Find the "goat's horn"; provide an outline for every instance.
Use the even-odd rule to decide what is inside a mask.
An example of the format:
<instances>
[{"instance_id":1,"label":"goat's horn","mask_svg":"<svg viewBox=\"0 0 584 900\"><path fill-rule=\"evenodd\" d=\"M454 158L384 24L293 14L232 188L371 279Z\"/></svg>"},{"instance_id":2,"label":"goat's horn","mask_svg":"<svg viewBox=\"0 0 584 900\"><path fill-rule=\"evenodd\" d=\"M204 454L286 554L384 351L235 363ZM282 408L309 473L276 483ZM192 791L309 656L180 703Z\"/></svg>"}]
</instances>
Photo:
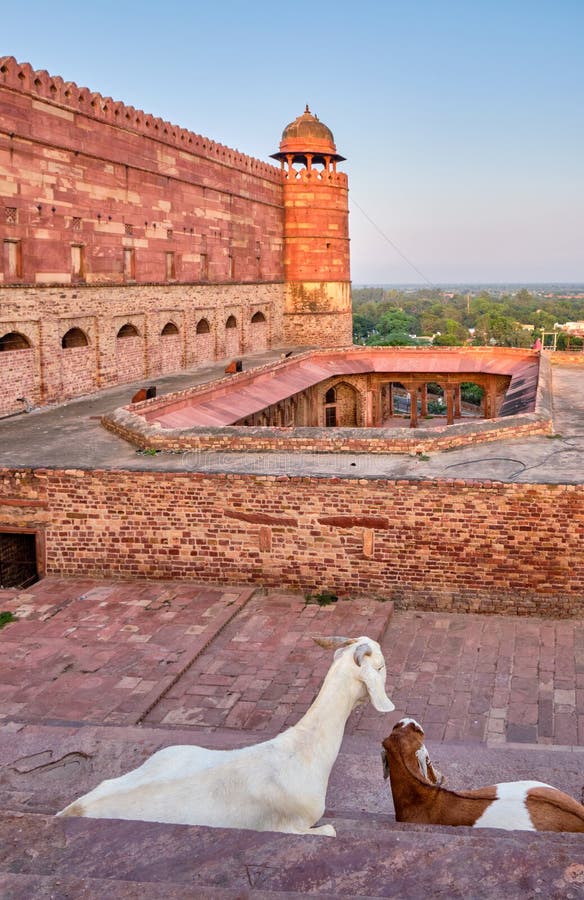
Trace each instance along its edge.
<instances>
[{"instance_id":1,"label":"goat's horn","mask_svg":"<svg viewBox=\"0 0 584 900\"><path fill-rule=\"evenodd\" d=\"M349 638L337 636L329 637L321 637L313 636L313 640L320 646L326 649L338 649L352 644L356 642L356 638Z\"/></svg>"},{"instance_id":2,"label":"goat's horn","mask_svg":"<svg viewBox=\"0 0 584 900\"><path fill-rule=\"evenodd\" d=\"M372 655L372 650L370 646L366 644L361 644L356 647L354 653L354 657L355 663L360 667L364 658L364 657Z\"/></svg>"}]
</instances>

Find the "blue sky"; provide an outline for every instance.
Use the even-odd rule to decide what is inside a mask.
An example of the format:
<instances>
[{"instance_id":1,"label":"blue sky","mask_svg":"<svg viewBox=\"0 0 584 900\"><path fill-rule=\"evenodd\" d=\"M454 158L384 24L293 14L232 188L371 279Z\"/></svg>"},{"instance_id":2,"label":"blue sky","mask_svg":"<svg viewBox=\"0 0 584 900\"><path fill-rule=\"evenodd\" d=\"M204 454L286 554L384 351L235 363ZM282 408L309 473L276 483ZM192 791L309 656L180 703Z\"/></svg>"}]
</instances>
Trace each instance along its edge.
<instances>
[{"instance_id":1,"label":"blue sky","mask_svg":"<svg viewBox=\"0 0 584 900\"><path fill-rule=\"evenodd\" d=\"M265 160L277 149L283 127L302 112L306 103L332 130L349 176L353 282L358 283L402 283L427 282L491 282L584 281L584 2L580 0L408 0L269 3L259 0L137 2L121 0L84 4L30 0L25 4L6 4L2 14L0 53L73 81Z\"/></svg>"}]
</instances>

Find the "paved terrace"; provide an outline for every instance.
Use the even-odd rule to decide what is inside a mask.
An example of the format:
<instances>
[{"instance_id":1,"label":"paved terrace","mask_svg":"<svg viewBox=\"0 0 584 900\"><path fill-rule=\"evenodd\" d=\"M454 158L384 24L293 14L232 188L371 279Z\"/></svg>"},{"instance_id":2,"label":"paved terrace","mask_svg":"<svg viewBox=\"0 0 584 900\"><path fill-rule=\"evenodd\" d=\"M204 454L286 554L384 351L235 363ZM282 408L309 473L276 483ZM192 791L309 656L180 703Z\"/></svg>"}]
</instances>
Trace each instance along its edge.
<instances>
[{"instance_id":1,"label":"paved terrace","mask_svg":"<svg viewBox=\"0 0 584 900\"><path fill-rule=\"evenodd\" d=\"M14 900L34 898L212 898L218 900L318 897L439 897L506 898L583 896L583 835L536 835L397 825L379 757L380 742L401 715L415 715L425 727L431 756L455 789L526 777L547 781L580 798L584 754L584 622L395 612L390 603L352 599L321 608L292 593L180 582L126 583L46 579L25 591L0 591L0 609L13 611L17 619L0 633L0 896ZM388 665L387 688L397 710L384 716L365 706L352 713L329 786L325 819L335 823L337 839L115 821L52 818L59 808L103 779L129 770L161 746L195 742L222 749L263 740L297 721L315 697L333 655L312 643L311 634L365 634L381 641Z\"/></svg>"},{"instance_id":2,"label":"paved terrace","mask_svg":"<svg viewBox=\"0 0 584 900\"><path fill-rule=\"evenodd\" d=\"M128 403L144 382L138 382L34 412L0 420L0 466L21 467L94 468L169 471L226 472L260 474L432 480L438 478L488 479L509 482L581 484L584 480L582 457L584 446L584 366L552 365L552 380L554 436L534 436L520 439L495 441L448 451L432 452L429 457L401 454L274 453L190 451L183 453L160 452L155 457L141 453L123 440L102 428L99 421L102 415ZM157 379L158 396L208 382L223 375L224 363ZM245 369L279 359L282 349L244 358Z\"/></svg>"}]
</instances>

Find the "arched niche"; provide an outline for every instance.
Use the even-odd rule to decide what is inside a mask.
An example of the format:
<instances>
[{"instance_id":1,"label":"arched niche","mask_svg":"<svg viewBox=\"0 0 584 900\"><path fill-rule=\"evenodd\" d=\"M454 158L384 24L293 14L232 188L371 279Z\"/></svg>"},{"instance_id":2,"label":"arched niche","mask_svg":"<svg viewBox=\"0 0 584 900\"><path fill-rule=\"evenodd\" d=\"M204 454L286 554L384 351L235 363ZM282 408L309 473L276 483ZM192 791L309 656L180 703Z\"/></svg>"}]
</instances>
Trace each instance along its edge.
<instances>
[{"instance_id":1,"label":"arched niche","mask_svg":"<svg viewBox=\"0 0 584 900\"><path fill-rule=\"evenodd\" d=\"M180 331L174 322L170 321L166 323L161 332L161 336L178 335Z\"/></svg>"},{"instance_id":2,"label":"arched niche","mask_svg":"<svg viewBox=\"0 0 584 900\"><path fill-rule=\"evenodd\" d=\"M139 333L136 327L130 323L126 323L117 331L117 338L120 339L139 336Z\"/></svg>"},{"instance_id":3,"label":"arched niche","mask_svg":"<svg viewBox=\"0 0 584 900\"><path fill-rule=\"evenodd\" d=\"M61 345L63 349L68 349L84 347L88 346L89 342L87 335L80 327L73 327L64 334L61 340Z\"/></svg>"},{"instance_id":4,"label":"arched niche","mask_svg":"<svg viewBox=\"0 0 584 900\"><path fill-rule=\"evenodd\" d=\"M13 331L14 332L9 332L0 337L0 352L1 352L31 349L31 345L28 339L21 333Z\"/></svg>"},{"instance_id":5,"label":"arched niche","mask_svg":"<svg viewBox=\"0 0 584 900\"><path fill-rule=\"evenodd\" d=\"M210 334L210 327L207 319L203 318L196 324L196 334Z\"/></svg>"}]
</instances>

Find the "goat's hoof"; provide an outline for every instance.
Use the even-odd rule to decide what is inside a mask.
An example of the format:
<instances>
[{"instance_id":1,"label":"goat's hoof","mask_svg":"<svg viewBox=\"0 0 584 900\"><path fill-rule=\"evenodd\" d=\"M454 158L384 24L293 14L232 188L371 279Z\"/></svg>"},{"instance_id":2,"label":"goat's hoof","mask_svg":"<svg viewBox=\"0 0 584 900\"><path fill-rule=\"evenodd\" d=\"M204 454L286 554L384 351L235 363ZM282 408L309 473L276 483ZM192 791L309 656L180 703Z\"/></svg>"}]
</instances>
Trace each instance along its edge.
<instances>
[{"instance_id":1,"label":"goat's hoof","mask_svg":"<svg viewBox=\"0 0 584 900\"><path fill-rule=\"evenodd\" d=\"M336 837L336 830L332 824L325 824L311 829L309 833L332 837Z\"/></svg>"}]
</instances>

